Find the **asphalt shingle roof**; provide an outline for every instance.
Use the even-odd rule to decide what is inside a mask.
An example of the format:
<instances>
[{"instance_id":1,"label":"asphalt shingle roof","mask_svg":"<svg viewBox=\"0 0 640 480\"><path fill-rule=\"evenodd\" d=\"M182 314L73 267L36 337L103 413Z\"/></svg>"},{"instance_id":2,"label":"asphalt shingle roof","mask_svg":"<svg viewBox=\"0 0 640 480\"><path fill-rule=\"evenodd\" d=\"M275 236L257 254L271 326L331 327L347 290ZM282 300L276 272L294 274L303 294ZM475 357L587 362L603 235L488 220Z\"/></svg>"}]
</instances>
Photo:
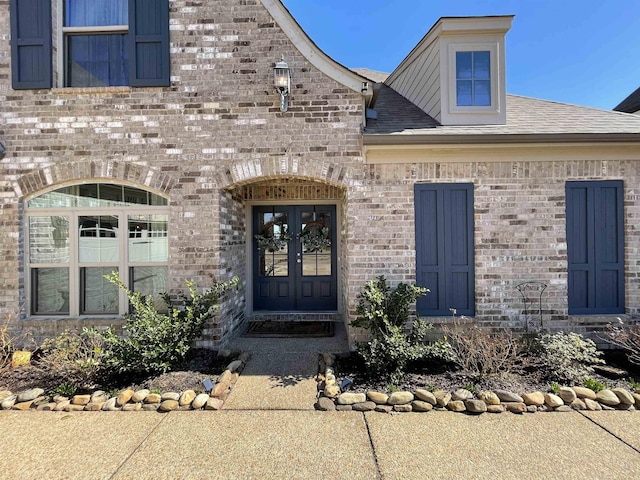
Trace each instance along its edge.
<instances>
[{"instance_id":1,"label":"asphalt shingle roof","mask_svg":"<svg viewBox=\"0 0 640 480\"><path fill-rule=\"evenodd\" d=\"M640 86L612 110L623 112L632 113L640 111Z\"/></svg>"},{"instance_id":2,"label":"asphalt shingle roof","mask_svg":"<svg viewBox=\"0 0 640 480\"><path fill-rule=\"evenodd\" d=\"M419 108L386 85L381 84L375 103L371 108L377 110L377 120L368 120L364 135L480 135L484 134L503 135L560 134L612 134L627 133L640 134L640 116L568 104L513 95L507 95L507 125L453 126L443 126Z\"/></svg>"}]
</instances>

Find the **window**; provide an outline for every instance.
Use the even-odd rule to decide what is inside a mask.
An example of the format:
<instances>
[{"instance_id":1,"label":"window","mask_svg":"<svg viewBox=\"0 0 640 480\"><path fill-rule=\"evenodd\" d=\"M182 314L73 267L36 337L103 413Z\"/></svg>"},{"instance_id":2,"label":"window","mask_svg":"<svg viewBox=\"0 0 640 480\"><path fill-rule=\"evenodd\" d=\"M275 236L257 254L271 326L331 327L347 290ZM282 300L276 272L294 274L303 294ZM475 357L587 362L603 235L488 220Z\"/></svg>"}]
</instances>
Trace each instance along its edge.
<instances>
[{"instance_id":1,"label":"window","mask_svg":"<svg viewBox=\"0 0 640 480\"><path fill-rule=\"evenodd\" d=\"M28 264L30 283L30 307L32 315L69 315L124 314L128 307L126 297L119 289L103 277L116 270L129 288L147 295L156 295L158 307L164 305L158 295L168 290L168 215L167 200L153 193L128 186L108 184L85 184L61 188L36 197L28 202L27 213Z\"/></svg>"},{"instance_id":2,"label":"window","mask_svg":"<svg viewBox=\"0 0 640 480\"><path fill-rule=\"evenodd\" d=\"M623 206L623 182L618 180L611 181L572 181L566 183L566 215L568 270L568 314L617 314L624 313L624 229Z\"/></svg>"},{"instance_id":3,"label":"window","mask_svg":"<svg viewBox=\"0 0 640 480\"><path fill-rule=\"evenodd\" d=\"M450 309L455 308L458 314L475 315L474 272L474 229L473 184L420 184L415 186L416 268L416 284L429 288L430 292L416 302L418 314L434 316L451 315Z\"/></svg>"},{"instance_id":4,"label":"window","mask_svg":"<svg viewBox=\"0 0 640 480\"><path fill-rule=\"evenodd\" d=\"M491 86L490 51L458 51L456 54L456 105L461 106L491 106Z\"/></svg>"},{"instance_id":5,"label":"window","mask_svg":"<svg viewBox=\"0 0 640 480\"><path fill-rule=\"evenodd\" d=\"M17 89L52 88L52 51L58 51L59 76L58 85L76 87L113 86L170 86L169 43L169 0L61 0L62 10L62 22L56 42L58 48L54 49L52 43L52 12L50 0L10 0L11 24L12 88Z\"/></svg>"}]
</instances>

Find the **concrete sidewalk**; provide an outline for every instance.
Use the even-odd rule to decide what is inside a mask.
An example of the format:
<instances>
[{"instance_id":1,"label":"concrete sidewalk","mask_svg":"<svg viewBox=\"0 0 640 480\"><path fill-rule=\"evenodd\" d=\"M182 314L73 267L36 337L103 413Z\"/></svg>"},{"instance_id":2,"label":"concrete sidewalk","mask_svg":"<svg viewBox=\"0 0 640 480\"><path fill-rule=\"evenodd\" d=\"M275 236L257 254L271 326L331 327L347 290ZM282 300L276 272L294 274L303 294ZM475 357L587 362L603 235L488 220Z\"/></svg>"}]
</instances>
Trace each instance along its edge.
<instances>
[{"instance_id":1,"label":"concrete sidewalk","mask_svg":"<svg viewBox=\"0 0 640 480\"><path fill-rule=\"evenodd\" d=\"M577 412L567 413L509 414L473 416L443 412L388 415L379 413L292 411L223 411L173 412L166 414L151 412L86 412L64 413L0 411L0 477L25 479L166 479L189 478L218 479L301 479L318 478L351 479L463 478L468 479L495 478L502 479L574 478L633 479L640 473L640 412L591 412L587 416Z\"/></svg>"}]
</instances>

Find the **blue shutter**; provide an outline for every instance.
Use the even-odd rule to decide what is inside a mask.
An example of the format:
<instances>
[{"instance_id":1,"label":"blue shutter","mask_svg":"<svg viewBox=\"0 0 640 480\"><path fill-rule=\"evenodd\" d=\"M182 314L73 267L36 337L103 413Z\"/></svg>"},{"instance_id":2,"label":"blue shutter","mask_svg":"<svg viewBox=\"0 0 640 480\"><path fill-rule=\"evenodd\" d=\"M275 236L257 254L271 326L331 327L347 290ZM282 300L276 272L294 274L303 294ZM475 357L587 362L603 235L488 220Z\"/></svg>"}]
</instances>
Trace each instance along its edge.
<instances>
[{"instance_id":1,"label":"blue shutter","mask_svg":"<svg viewBox=\"0 0 640 480\"><path fill-rule=\"evenodd\" d=\"M170 86L169 25L169 0L129 0L129 36L130 86Z\"/></svg>"},{"instance_id":2,"label":"blue shutter","mask_svg":"<svg viewBox=\"0 0 640 480\"><path fill-rule=\"evenodd\" d=\"M435 316L451 314L450 308L455 308L458 314L475 315L474 275L473 192L473 184L422 184L415 186L416 236L416 284L430 288L430 293L418 301L417 307L419 314Z\"/></svg>"},{"instance_id":3,"label":"blue shutter","mask_svg":"<svg viewBox=\"0 0 640 480\"><path fill-rule=\"evenodd\" d=\"M623 207L623 181L583 181L566 183L566 214L568 269L568 294L569 314L611 314L624 313L624 230Z\"/></svg>"},{"instance_id":4,"label":"blue shutter","mask_svg":"<svg viewBox=\"0 0 640 480\"><path fill-rule=\"evenodd\" d=\"M52 26L51 0L10 0L11 28L11 50L12 88L16 90L25 89L31 89L52 88Z\"/></svg>"}]
</instances>

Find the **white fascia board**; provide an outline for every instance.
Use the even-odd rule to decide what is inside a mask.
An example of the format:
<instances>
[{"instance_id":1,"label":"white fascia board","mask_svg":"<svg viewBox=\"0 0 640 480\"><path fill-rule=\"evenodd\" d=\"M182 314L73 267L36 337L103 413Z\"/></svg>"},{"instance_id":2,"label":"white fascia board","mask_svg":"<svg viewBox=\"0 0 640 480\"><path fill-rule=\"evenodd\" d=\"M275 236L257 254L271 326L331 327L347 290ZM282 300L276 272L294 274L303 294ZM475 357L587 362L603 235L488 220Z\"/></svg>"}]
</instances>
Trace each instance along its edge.
<instances>
[{"instance_id":1,"label":"white fascia board","mask_svg":"<svg viewBox=\"0 0 640 480\"><path fill-rule=\"evenodd\" d=\"M334 60L322 51L309 37L302 29L289 12L279 0L261 0L262 3L283 31L307 60L326 75L350 89L370 98L373 94L373 89L370 81L345 67ZM368 85L367 91L363 91L363 83Z\"/></svg>"}]
</instances>

